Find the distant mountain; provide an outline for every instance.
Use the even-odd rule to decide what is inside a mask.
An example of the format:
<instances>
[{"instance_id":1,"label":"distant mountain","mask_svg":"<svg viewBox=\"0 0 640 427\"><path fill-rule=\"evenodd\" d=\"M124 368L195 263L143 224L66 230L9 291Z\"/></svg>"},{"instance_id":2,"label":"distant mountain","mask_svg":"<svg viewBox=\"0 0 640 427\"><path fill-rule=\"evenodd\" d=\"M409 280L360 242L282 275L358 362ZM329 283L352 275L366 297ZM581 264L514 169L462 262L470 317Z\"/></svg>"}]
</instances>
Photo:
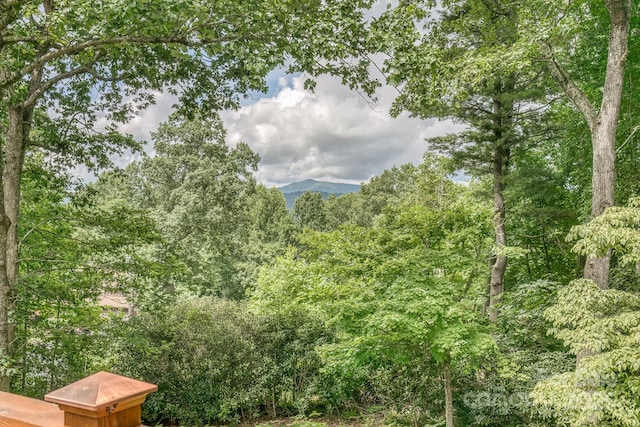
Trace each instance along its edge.
<instances>
[{"instance_id":1,"label":"distant mountain","mask_svg":"<svg viewBox=\"0 0 640 427\"><path fill-rule=\"evenodd\" d=\"M297 197L307 191L317 192L321 194L324 199L326 199L332 194L339 195L359 191L360 187L359 185L319 181L311 179L301 181L292 183L278 188L284 195L286 200L287 208L292 208Z\"/></svg>"},{"instance_id":2,"label":"distant mountain","mask_svg":"<svg viewBox=\"0 0 640 427\"><path fill-rule=\"evenodd\" d=\"M360 187L359 185L319 181L310 179L292 183L279 188L279 190L284 193L304 192L306 191L323 192L333 194L342 194L359 191Z\"/></svg>"}]
</instances>

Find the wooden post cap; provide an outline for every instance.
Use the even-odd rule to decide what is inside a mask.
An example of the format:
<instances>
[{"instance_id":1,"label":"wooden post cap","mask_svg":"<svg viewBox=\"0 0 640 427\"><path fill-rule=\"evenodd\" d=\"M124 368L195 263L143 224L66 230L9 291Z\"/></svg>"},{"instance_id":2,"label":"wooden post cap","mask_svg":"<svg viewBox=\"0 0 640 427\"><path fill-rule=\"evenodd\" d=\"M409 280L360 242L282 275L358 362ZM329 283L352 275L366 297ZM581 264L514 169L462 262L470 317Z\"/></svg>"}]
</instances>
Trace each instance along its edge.
<instances>
[{"instance_id":1,"label":"wooden post cap","mask_svg":"<svg viewBox=\"0 0 640 427\"><path fill-rule=\"evenodd\" d=\"M148 394L157 390L156 385L106 372L99 372L48 394L44 397L45 401L58 404L59 408L65 412L65 426L98 426L107 425L116 427L136 427L140 425L141 406ZM105 424L104 419L109 419L109 423Z\"/></svg>"}]
</instances>

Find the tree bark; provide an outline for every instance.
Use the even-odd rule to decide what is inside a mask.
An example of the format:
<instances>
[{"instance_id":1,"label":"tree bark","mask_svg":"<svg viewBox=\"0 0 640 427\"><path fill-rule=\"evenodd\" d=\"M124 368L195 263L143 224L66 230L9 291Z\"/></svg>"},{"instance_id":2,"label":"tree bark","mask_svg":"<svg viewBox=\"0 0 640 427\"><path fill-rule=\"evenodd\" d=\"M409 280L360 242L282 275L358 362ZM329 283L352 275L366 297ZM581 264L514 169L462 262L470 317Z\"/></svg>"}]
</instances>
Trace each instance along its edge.
<instances>
[{"instance_id":1,"label":"tree bark","mask_svg":"<svg viewBox=\"0 0 640 427\"><path fill-rule=\"evenodd\" d=\"M614 205L615 174L615 141L619 119L626 61L627 60L632 4L632 0L604 0L610 17L610 29L608 45L608 54L602 102L598 113L584 93L567 74L551 54L547 60L551 74L560 85L567 96L585 118L590 129L593 150L592 197L591 218L598 216L607 208ZM589 257L584 265L584 277L595 281L601 289L607 289L609 281L610 253L602 257L597 258Z\"/></svg>"},{"instance_id":2,"label":"tree bark","mask_svg":"<svg viewBox=\"0 0 640 427\"><path fill-rule=\"evenodd\" d=\"M17 231L20 190L20 177L24 155L25 131L30 130L25 125L25 110L20 106L7 106L8 127L5 139L2 167L2 177L0 209L0 286L1 290L0 301L0 354L2 358L1 362L3 367L9 367L14 354L15 346L15 320L11 315L15 311L16 297L16 290L15 286L18 275L18 240ZM0 369L0 391L10 391L11 374L7 369Z\"/></svg>"},{"instance_id":3,"label":"tree bark","mask_svg":"<svg viewBox=\"0 0 640 427\"><path fill-rule=\"evenodd\" d=\"M446 427L454 427L453 401L452 380L450 361L448 356L444 363L444 378L445 400L445 413Z\"/></svg>"},{"instance_id":4,"label":"tree bark","mask_svg":"<svg viewBox=\"0 0 640 427\"><path fill-rule=\"evenodd\" d=\"M16 323L12 315L15 311L17 295L16 285L18 280L19 238L18 233L21 179L25 153L34 109L33 105L25 106L21 103L7 106L8 125L3 147L2 170L2 181L0 187L0 333L0 362L2 367L10 367L15 351L15 339ZM10 371L6 369L0 369L0 391L10 391L11 379ZM35 72L30 85L30 90L36 89L42 74Z\"/></svg>"},{"instance_id":5,"label":"tree bark","mask_svg":"<svg viewBox=\"0 0 640 427\"><path fill-rule=\"evenodd\" d=\"M496 88L496 94L493 99L493 130L494 144L491 164L493 177L493 221L496 251L494 255L495 260L491 268L491 274L489 296L489 316L492 323L496 322L499 315L499 305L504 289L504 279L507 263L507 257L501 250L507 246L505 219L504 180L507 171L509 155L509 148L511 144L510 137L511 115L513 108L513 102L504 103L497 97L504 93L508 94L513 91L513 82L512 78L507 78L504 83L500 82Z\"/></svg>"},{"instance_id":6,"label":"tree bark","mask_svg":"<svg viewBox=\"0 0 640 427\"><path fill-rule=\"evenodd\" d=\"M10 222L8 233L7 254L7 274L11 283L16 283L18 276L18 268L19 240L18 231L21 190L21 179L27 142L31 129L31 124L34 107L15 107L11 106L9 110L10 120L22 129L14 138L8 138L5 142L5 164L3 169L4 205L6 214Z\"/></svg>"},{"instance_id":7,"label":"tree bark","mask_svg":"<svg viewBox=\"0 0 640 427\"><path fill-rule=\"evenodd\" d=\"M9 370L14 352L13 328L13 319L10 319L8 307L13 306L15 301L12 287L10 285L6 275L6 260L4 254L0 260L0 290L0 362L3 366L0 370L0 391L10 391L11 379L10 371ZM4 216L0 222L0 245L6 248L6 236L8 228L8 219Z\"/></svg>"},{"instance_id":8,"label":"tree bark","mask_svg":"<svg viewBox=\"0 0 640 427\"><path fill-rule=\"evenodd\" d=\"M615 142L620 113L622 93L628 48L632 0L609 0L604 2L610 14L610 33L608 47L608 54L603 97L598 119L591 128L593 153L592 198L591 217L599 216L607 208L614 205L615 183ZM594 280L601 289L608 289L611 253L609 250L604 257L594 258L589 257L585 264L584 277Z\"/></svg>"},{"instance_id":9,"label":"tree bark","mask_svg":"<svg viewBox=\"0 0 640 427\"><path fill-rule=\"evenodd\" d=\"M494 156L493 161L494 165L493 178L493 209L494 207L493 221L495 236L495 244L498 249L506 247L505 215L503 173L503 168L504 156L502 147L496 147L494 150ZM491 323L497 321L499 311L498 307L504 288L504 278L507 262L507 258L504 254L496 253L494 262L491 269L491 276L489 305L490 319Z\"/></svg>"}]
</instances>

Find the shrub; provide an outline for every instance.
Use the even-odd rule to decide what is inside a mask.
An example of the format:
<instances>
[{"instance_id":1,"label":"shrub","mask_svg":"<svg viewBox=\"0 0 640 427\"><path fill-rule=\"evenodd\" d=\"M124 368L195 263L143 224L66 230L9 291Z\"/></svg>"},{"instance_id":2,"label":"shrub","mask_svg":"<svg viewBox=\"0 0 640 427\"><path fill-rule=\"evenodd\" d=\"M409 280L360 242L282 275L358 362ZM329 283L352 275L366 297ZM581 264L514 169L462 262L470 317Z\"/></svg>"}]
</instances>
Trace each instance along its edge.
<instances>
[{"instance_id":1,"label":"shrub","mask_svg":"<svg viewBox=\"0 0 640 427\"><path fill-rule=\"evenodd\" d=\"M143 416L148 423L163 422L192 425L246 421L267 412L272 415L297 413L317 409L321 403L318 378L321 362L314 348L332 338L322 325L302 315L267 315L250 312L244 303L204 297L182 300L164 312L146 313L124 324L114 347L113 369L120 373L147 381L158 385L158 391L149 396L143 408Z\"/></svg>"},{"instance_id":2,"label":"shrub","mask_svg":"<svg viewBox=\"0 0 640 427\"><path fill-rule=\"evenodd\" d=\"M210 298L200 298L180 301L164 313L148 313L132 319L125 327L126 332L117 350L119 354L115 368L124 374L139 378L158 385L158 392L150 394L144 408L144 418L151 422L165 421L196 425L220 421L224 422L250 417L259 387L253 374L259 370L261 359L252 340L253 318L238 303Z\"/></svg>"}]
</instances>

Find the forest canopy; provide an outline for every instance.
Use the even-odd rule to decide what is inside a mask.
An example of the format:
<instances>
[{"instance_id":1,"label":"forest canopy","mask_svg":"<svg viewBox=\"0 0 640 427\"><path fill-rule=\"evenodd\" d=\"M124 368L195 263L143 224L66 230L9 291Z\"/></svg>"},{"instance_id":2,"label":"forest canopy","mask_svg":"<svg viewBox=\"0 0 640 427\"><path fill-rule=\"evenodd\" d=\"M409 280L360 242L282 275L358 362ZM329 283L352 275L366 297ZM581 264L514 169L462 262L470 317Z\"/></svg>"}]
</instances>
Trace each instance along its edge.
<instances>
[{"instance_id":1,"label":"forest canopy","mask_svg":"<svg viewBox=\"0 0 640 427\"><path fill-rule=\"evenodd\" d=\"M37 397L99 370L109 370L160 385L144 406L145 422L172 425L236 424L283 416L355 418L365 425L640 426L638 327L640 323L640 144L636 117L639 11L632 0L530 1L490 0L400 1L387 4L366 0L290 1L150 1L0 0L0 389ZM327 198L307 191L288 210L282 193L256 180L261 158L248 141L231 144L220 115L249 94L269 91L267 77L275 68L304 75L311 90L318 76L330 74L372 103L379 85L392 85L397 92L390 114L451 120L463 130L425 141L423 158L382 171L362 184L358 192ZM175 112L143 142L121 132L122 125L154 103L161 92L176 96ZM129 317L103 308L108 295L126 299ZM71 170L81 164L96 175L90 183L76 180ZM113 160L126 151L139 155L122 169ZM461 172L470 179L463 184L452 178Z\"/></svg>"}]
</instances>

